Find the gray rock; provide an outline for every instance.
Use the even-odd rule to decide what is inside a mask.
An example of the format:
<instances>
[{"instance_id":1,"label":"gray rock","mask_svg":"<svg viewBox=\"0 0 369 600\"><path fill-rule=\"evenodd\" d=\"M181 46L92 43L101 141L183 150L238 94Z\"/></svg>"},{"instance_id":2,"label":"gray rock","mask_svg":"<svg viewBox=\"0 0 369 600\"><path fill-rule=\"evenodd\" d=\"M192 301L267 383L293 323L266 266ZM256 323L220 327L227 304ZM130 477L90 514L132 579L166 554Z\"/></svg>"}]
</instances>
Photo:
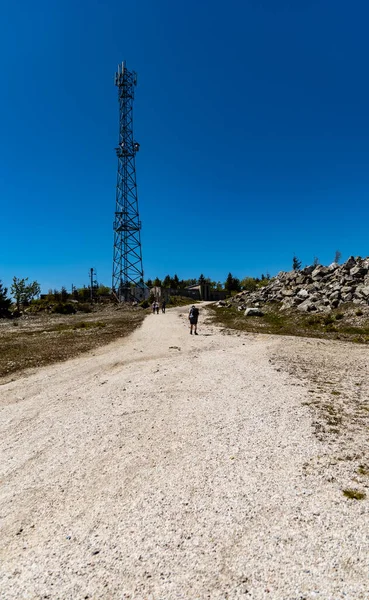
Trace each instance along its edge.
<instances>
[{"instance_id":1,"label":"gray rock","mask_svg":"<svg viewBox=\"0 0 369 600\"><path fill-rule=\"evenodd\" d=\"M313 273L313 271L317 268L313 265L312 265L305 267L301 272L301 274L305 275L309 275Z\"/></svg>"},{"instance_id":2,"label":"gray rock","mask_svg":"<svg viewBox=\"0 0 369 600\"><path fill-rule=\"evenodd\" d=\"M368 298L369 296L369 287L362 287L360 291L363 297Z\"/></svg>"},{"instance_id":3,"label":"gray rock","mask_svg":"<svg viewBox=\"0 0 369 600\"><path fill-rule=\"evenodd\" d=\"M335 291L331 294L329 296L329 300L332 301L337 299L337 300L339 299L341 294L340 295L340 291L337 290Z\"/></svg>"},{"instance_id":4,"label":"gray rock","mask_svg":"<svg viewBox=\"0 0 369 600\"><path fill-rule=\"evenodd\" d=\"M316 310L314 303L309 299L307 299L297 306L297 308L299 311L306 312L310 312Z\"/></svg>"},{"instance_id":5,"label":"gray rock","mask_svg":"<svg viewBox=\"0 0 369 600\"><path fill-rule=\"evenodd\" d=\"M244 316L262 316L265 314L258 308L247 308L244 313Z\"/></svg>"},{"instance_id":6,"label":"gray rock","mask_svg":"<svg viewBox=\"0 0 369 600\"><path fill-rule=\"evenodd\" d=\"M353 298L353 294L352 293L348 293L342 296L342 301L346 303L346 302L350 302Z\"/></svg>"},{"instance_id":7,"label":"gray rock","mask_svg":"<svg viewBox=\"0 0 369 600\"><path fill-rule=\"evenodd\" d=\"M356 261L354 257L352 256L350 256L348 260L342 266L342 268L348 271L356 265Z\"/></svg>"},{"instance_id":8,"label":"gray rock","mask_svg":"<svg viewBox=\"0 0 369 600\"><path fill-rule=\"evenodd\" d=\"M283 310L294 307L296 303L296 302L295 298L288 297L284 299L282 303L281 310Z\"/></svg>"},{"instance_id":9,"label":"gray rock","mask_svg":"<svg viewBox=\"0 0 369 600\"><path fill-rule=\"evenodd\" d=\"M319 267L316 267L311 276L312 276L313 280L321 279L326 273L325 269L323 267L317 266Z\"/></svg>"},{"instance_id":10,"label":"gray rock","mask_svg":"<svg viewBox=\"0 0 369 600\"><path fill-rule=\"evenodd\" d=\"M351 269L350 270L350 274L352 277L359 278L363 277L367 272L367 269L360 266L356 266Z\"/></svg>"},{"instance_id":11,"label":"gray rock","mask_svg":"<svg viewBox=\"0 0 369 600\"><path fill-rule=\"evenodd\" d=\"M332 272L336 270L338 267L339 269L339 264L335 262L331 263L327 268L330 272Z\"/></svg>"}]
</instances>

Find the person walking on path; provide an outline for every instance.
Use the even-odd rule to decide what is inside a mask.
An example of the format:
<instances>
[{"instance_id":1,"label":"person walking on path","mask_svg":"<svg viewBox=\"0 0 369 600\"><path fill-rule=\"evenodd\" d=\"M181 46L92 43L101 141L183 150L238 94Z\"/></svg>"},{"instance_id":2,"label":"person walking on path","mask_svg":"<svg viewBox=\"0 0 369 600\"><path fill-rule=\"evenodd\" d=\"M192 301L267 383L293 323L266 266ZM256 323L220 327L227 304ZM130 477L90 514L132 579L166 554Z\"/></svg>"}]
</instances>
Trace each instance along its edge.
<instances>
[{"instance_id":1,"label":"person walking on path","mask_svg":"<svg viewBox=\"0 0 369 600\"><path fill-rule=\"evenodd\" d=\"M194 329L194 334L198 336L197 329L197 324L198 320L199 310L195 305L192 305L189 312L190 330L190 332L191 336L193 332L193 327Z\"/></svg>"},{"instance_id":2,"label":"person walking on path","mask_svg":"<svg viewBox=\"0 0 369 600\"><path fill-rule=\"evenodd\" d=\"M159 303L157 300L156 305L156 314L159 314Z\"/></svg>"},{"instance_id":3,"label":"person walking on path","mask_svg":"<svg viewBox=\"0 0 369 600\"><path fill-rule=\"evenodd\" d=\"M166 303L164 299L162 302L162 313L165 313L166 305Z\"/></svg>"}]
</instances>

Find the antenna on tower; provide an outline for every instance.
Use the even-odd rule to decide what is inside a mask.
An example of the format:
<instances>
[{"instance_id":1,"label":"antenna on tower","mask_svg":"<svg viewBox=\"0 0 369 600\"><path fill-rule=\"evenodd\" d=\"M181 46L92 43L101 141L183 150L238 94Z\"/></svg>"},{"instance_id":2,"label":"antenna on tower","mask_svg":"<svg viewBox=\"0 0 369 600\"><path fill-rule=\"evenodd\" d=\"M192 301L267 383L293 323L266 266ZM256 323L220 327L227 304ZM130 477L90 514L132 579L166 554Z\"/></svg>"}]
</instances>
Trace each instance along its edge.
<instances>
[{"instance_id":1,"label":"antenna on tower","mask_svg":"<svg viewBox=\"0 0 369 600\"><path fill-rule=\"evenodd\" d=\"M119 114L119 139L118 146L115 150L118 158L118 167L116 193L116 204L114 226L113 268L112 279L112 290L119 301L128 301L136 298L135 290L138 286L142 291L144 286L143 279L142 253L140 236L141 222L139 218L135 162L135 156L141 146L134 140L133 131L133 111L134 89L137 83L136 72L127 70L123 60L115 75L115 84L118 88Z\"/></svg>"}]
</instances>

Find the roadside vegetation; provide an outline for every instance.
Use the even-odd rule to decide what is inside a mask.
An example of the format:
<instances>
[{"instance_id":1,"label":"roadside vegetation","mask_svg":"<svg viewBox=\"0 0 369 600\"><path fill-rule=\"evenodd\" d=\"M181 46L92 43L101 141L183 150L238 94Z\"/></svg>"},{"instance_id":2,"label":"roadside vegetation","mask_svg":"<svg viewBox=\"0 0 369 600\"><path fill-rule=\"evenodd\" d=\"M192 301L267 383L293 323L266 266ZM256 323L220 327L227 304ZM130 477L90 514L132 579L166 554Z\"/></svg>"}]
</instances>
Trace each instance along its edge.
<instances>
[{"instance_id":1,"label":"roadside vegetation","mask_svg":"<svg viewBox=\"0 0 369 600\"><path fill-rule=\"evenodd\" d=\"M213 323L231 330L246 331L252 333L262 333L292 336L311 337L349 341L357 343L369 344L369 307L359 307L349 304L340 306L337 310L329 314L305 314L291 310L279 311L279 304L265 304L260 308L265 315L245 317L243 311L238 311L236 307L218 307L213 303L209 308Z\"/></svg>"}]
</instances>

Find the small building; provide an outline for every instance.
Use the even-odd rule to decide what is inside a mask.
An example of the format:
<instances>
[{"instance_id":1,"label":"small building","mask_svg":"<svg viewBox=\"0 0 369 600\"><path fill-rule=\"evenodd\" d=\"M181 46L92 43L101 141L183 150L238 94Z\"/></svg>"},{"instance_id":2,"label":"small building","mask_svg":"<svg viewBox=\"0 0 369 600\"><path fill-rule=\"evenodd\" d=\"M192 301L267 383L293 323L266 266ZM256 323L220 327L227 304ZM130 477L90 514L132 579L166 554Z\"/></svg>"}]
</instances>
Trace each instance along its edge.
<instances>
[{"instance_id":1,"label":"small building","mask_svg":"<svg viewBox=\"0 0 369 600\"><path fill-rule=\"evenodd\" d=\"M181 296L188 297L194 300L201 301L217 301L226 298L226 290L212 290L209 283L202 283L189 286L185 288L177 289L167 288L156 286L150 289L150 293L154 296L157 301L168 300L170 296Z\"/></svg>"}]
</instances>

